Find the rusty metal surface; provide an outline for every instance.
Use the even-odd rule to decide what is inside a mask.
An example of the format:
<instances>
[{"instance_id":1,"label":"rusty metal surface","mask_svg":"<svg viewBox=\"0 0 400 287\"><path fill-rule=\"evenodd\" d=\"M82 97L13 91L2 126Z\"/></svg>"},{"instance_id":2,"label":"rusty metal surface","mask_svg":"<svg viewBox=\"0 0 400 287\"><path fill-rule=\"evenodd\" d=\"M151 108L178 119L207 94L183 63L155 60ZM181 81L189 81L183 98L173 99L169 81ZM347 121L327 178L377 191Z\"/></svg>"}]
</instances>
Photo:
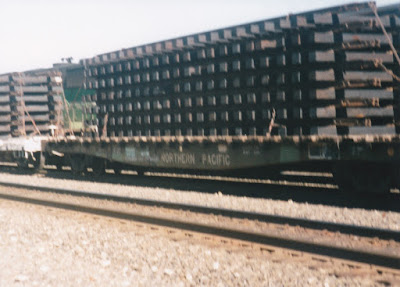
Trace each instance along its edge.
<instances>
[{"instance_id":1,"label":"rusty metal surface","mask_svg":"<svg viewBox=\"0 0 400 287\"><path fill-rule=\"evenodd\" d=\"M87 100L97 101L98 109L94 111L99 119L100 129L108 136L181 136L271 135L292 136L317 135L398 134L399 118L395 100L399 93L395 75L400 73L399 66L394 62L390 44L391 40L398 48L399 10L398 6L383 7L378 9L383 25L388 32L386 37L367 3L360 3L335 7L246 24L103 54L80 62L85 66L87 88L96 90ZM350 113L343 104L344 100L356 102L359 108L369 109L368 113ZM380 109L391 109L393 113L380 113ZM375 65L376 60L384 66Z\"/></svg>"},{"instance_id":2,"label":"rusty metal surface","mask_svg":"<svg viewBox=\"0 0 400 287\"><path fill-rule=\"evenodd\" d=\"M49 134L50 130L49 126L54 125L62 128L63 117L61 103L53 100L55 95L61 95L63 91L60 80L59 74L52 72L43 75L39 75L19 73L13 73L1 76L0 81L0 115L3 119L1 125L8 128L0 129L0 137L11 137L34 134ZM8 117L9 121L3 121Z\"/></svg>"}]
</instances>

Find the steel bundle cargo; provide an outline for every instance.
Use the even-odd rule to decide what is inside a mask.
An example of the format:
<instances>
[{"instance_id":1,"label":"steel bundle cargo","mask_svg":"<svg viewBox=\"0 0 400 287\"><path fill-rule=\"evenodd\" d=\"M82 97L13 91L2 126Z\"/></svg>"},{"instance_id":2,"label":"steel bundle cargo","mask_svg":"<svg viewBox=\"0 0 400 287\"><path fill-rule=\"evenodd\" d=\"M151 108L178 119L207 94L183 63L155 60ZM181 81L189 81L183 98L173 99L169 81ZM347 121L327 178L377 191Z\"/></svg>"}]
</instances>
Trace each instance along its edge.
<instances>
[{"instance_id":1,"label":"steel bundle cargo","mask_svg":"<svg viewBox=\"0 0 400 287\"><path fill-rule=\"evenodd\" d=\"M387 38L367 2L337 7L262 21L198 34L109 53L80 61L86 68L86 87L96 91L87 98L97 102L97 109L92 110L100 121L100 131L104 131L109 136L153 136L280 135L285 136L302 135L398 134L398 86L399 64L395 61L390 42L399 47L400 10L399 5L383 7L378 10L382 23L388 33Z\"/></svg>"},{"instance_id":2,"label":"steel bundle cargo","mask_svg":"<svg viewBox=\"0 0 400 287\"><path fill-rule=\"evenodd\" d=\"M50 73L43 75L36 75L20 73L13 73L0 76L0 137L12 137L23 136L32 134L41 135L46 135L50 133L51 126L62 128L63 122L62 107L63 109L62 95L63 91L61 77L55 73Z\"/></svg>"}]
</instances>

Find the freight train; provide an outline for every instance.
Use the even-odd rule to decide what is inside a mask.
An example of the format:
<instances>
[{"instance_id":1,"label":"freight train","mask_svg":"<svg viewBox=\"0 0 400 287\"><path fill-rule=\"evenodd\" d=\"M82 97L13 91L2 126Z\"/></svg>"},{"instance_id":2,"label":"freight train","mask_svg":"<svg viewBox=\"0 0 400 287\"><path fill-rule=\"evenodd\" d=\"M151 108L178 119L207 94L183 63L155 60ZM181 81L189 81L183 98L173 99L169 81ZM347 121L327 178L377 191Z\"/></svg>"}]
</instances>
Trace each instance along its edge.
<instances>
[{"instance_id":1,"label":"freight train","mask_svg":"<svg viewBox=\"0 0 400 287\"><path fill-rule=\"evenodd\" d=\"M0 151L4 158L17 160L22 165L32 161L39 167L45 163L59 166L70 165L74 173L83 173L88 167L100 176L108 166L118 172L122 169L133 169L141 173L155 170L191 173L217 174L263 178L282 169L294 168L332 171L340 188L349 191L387 192L392 188L399 188L400 156L399 86L400 60L396 52L400 45L400 4L377 8L374 3L356 3L240 25L112 52L81 60L84 116L84 126L78 136L73 134L68 113L62 116L67 120L63 124L53 116L49 117L51 129L41 138L5 138L0 144ZM48 111L53 111L54 94L58 91L50 77L47 81L34 84L16 78L10 73L0 86L0 112L10 121L4 133L14 136L21 118L35 126L33 117L40 112L23 108L22 115L11 113L18 110L17 101L26 107L40 95L47 100Z\"/></svg>"}]
</instances>

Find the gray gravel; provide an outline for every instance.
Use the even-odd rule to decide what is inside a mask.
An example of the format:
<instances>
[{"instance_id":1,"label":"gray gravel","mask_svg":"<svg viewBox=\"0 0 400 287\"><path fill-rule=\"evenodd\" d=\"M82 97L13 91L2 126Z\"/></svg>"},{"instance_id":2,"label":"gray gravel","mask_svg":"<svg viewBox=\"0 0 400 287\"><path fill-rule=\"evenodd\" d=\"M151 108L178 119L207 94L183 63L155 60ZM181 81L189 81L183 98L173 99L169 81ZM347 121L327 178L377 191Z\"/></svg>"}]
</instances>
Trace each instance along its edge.
<instances>
[{"instance_id":1,"label":"gray gravel","mask_svg":"<svg viewBox=\"0 0 400 287\"><path fill-rule=\"evenodd\" d=\"M326 286L381 286L376 281L361 274L355 278L347 275L336 277L333 271L318 267L310 269L298 261L291 262L279 261L267 255L248 250L228 250L222 247L200 244L187 240L173 240L127 221L105 218L10 201L0 200L0 286Z\"/></svg>"},{"instance_id":2,"label":"gray gravel","mask_svg":"<svg viewBox=\"0 0 400 287\"><path fill-rule=\"evenodd\" d=\"M394 212L388 212L350 208L331 207L322 205L303 203L297 203L290 200L286 201L265 199L259 199L224 195L220 193L212 194L174 190L170 189L141 187L80 181L48 178L38 175L16 175L0 173L0 181L30 184L36 186L55 187L110 194L155 200L162 200L172 202L201 205L257 212L269 214L295 217L309 219L351 224L380 228L384 228L396 230L400 230L400 213Z\"/></svg>"}]
</instances>

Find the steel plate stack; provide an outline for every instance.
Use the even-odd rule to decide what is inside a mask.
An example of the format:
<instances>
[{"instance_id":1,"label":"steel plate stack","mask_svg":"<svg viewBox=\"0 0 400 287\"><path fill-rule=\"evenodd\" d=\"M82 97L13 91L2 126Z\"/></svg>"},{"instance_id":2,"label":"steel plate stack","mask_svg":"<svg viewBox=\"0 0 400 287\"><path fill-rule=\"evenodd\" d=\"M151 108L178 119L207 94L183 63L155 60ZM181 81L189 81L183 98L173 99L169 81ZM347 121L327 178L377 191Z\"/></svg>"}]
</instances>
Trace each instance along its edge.
<instances>
[{"instance_id":1,"label":"steel plate stack","mask_svg":"<svg viewBox=\"0 0 400 287\"><path fill-rule=\"evenodd\" d=\"M50 130L49 126L53 125L61 127L63 120L62 107L63 109L62 96L63 91L61 77L54 73L46 75L34 75L28 74L14 73L0 76L0 136L5 137L35 134L48 134Z\"/></svg>"},{"instance_id":2,"label":"steel plate stack","mask_svg":"<svg viewBox=\"0 0 400 287\"><path fill-rule=\"evenodd\" d=\"M387 32L387 37L368 3L342 6L266 20L117 51L82 60L86 74L86 88L96 91L87 100L97 102L97 109L92 110L100 121L100 130L109 136L232 135L345 135L368 134L394 134L400 130L397 126L399 119L398 105L399 85L396 75L400 75L400 70L390 45L391 41L397 49L400 45L400 4L379 8L380 19Z\"/></svg>"}]
</instances>

